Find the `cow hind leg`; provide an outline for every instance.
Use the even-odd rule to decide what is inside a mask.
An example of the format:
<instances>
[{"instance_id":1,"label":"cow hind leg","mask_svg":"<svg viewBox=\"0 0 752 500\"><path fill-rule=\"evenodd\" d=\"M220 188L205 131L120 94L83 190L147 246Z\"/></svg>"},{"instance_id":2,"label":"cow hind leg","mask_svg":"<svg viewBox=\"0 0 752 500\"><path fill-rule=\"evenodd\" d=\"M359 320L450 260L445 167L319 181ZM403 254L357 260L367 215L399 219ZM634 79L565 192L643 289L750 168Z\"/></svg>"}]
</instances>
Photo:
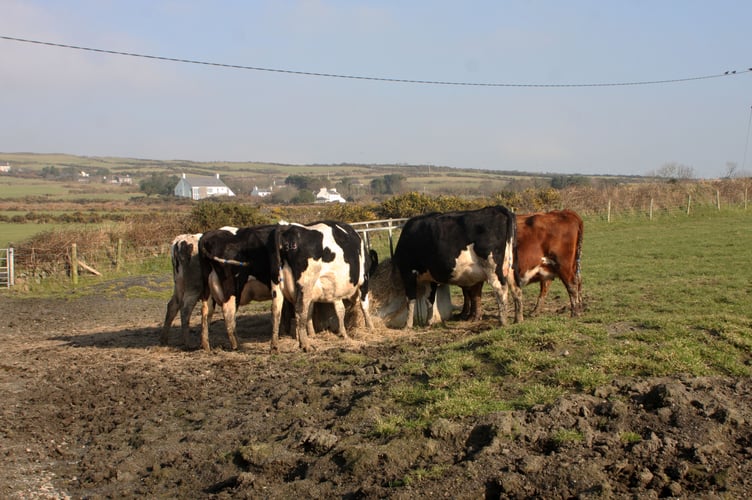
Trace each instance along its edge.
<instances>
[{"instance_id":1,"label":"cow hind leg","mask_svg":"<svg viewBox=\"0 0 752 500\"><path fill-rule=\"evenodd\" d=\"M581 301L581 297L576 283L565 283L566 288L569 295L570 300L571 316L576 317L580 315L582 306Z\"/></svg>"},{"instance_id":2,"label":"cow hind leg","mask_svg":"<svg viewBox=\"0 0 752 500\"><path fill-rule=\"evenodd\" d=\"M271 294L272 298L271 313L272 311L272 336L270 344L270 348L271 352L278 352L279 348L279 335L280 325L282 318L283 307L289 307L285 303L280 287L277 285L273 285ZM287 324L292 323L286 321Z\"/></svg>"},{"instance_id":3,"label":"cow hind leg","mask_svg":"<svg viewBox=\"0 0 752 500\"><path fill-rule=\"evenodd\" d=\"M561 274L560 277L568 293L570 300L570 306L571 316L575 317L579 315L581 311L581 278L578 272L567 272Z\"/></svg>"},{"instance_id":4,"label":"cow hind leg","mask_svg":"<svg viewBox=\"0 0 752 500\"><path fill-rule=\"evenodd\" d=\"M210 351L209 336L209 329L210 315L209 300L201 298L201 303L201 348L206 351Z\"/></svg>"},{"instance_id":5,"label":"cow hind leg","mask_svg":"<svg viewBox=\"0 0 752 500\"><path fill-rule=\"evenodd\" d=\"M437 283L432 282L428 285L430 286L428 297L428 303L425 309L425 318L420 314L419 322L428 326L432 326L435 322L435 312L436 296L438 287Z\"/></svg>"},{"instance_id":6,"label":"cow hind leg","mask_svg":"<svg viewBox=\"0 0 752 500\"><path fill-rule=\"evenodd\" d=\"M542 310L551 282L550 280L542 279L540 282L540 289L539 294L534 307L531 312L531 315L536 315Z\"/></svg>"},{"instance_id":7,"label":"cow hind leg","mask_svg":"<svg viewBox=\"0 0 752 500\"><path fill-rule=\"evenodd\" d=\"M168 345L168 338L169 330L173 321L177 314L180 307L179 301L174 294L169 301L167 305L165 318L163 327L160 336L160 345Z\"/></svg>"},{"instance_id":8,"label":"cow hind leg","mask_svg":"<svg viewBox=\"0 0 752 500\"><path fill-rule=\"evenodd\" d=\"M413 327L416 299L415 298L411 299L408 299L407 317L404 329L412 329Z\"/></svg>"},{"instance_id":9,"label":"cow hind leg","mask_svg":"<svg viewBox=\"0 0 752 500\"><path fill-rule=\"evenodd\" d=\"M346 329L345 324L345 306L342 300L338 300L333 303L338 321L338 334L344 339L349 339Z\"/></svg>"},{"instance_id":10,"label":"cow hind leg","mask_svg":"<svg viewBox=\"0 0 752 500\"><path fill-rule=\"evenodd\" d=\"M181 329L183 341L183 344L186 348L189 344L190 322L190 316L192 312L195 305L195 302L189 306L188 304L184 303L181 308L180 312L181 320Z\"/></svg>"},{"instance_id":11,"label":"cow hind leg","mask_svg":"<svg viewBox=\"0 0 752 500\"><path fill-rule=\"evenodd\" d=\"M412 273L408 275L402 275L408 307L407 308L407 316L404 328L409 329L413 328L415 312L417 292L417 281L415 273Z\"/></svg>"},{"instance_id":12,"label":"cow hind leg","mask_svg":"<svg viewBox=\"0 0 752 500\"><path fill-rule=\"evenodd\" d=\"M301 349L305 352L310 352L312 349L308 335L308 328L313 329L312 314L312 310L313 304L310 299L306 298L304 294L298 292L298 296L296 302L296 321L298 341Z\"/></svg>"},{"instance_id":13,"label":"cow hind leg","mask_svg":"<svg viewBox=\"0 0 752 500\"><path fill-rule=\"evenodd\" d=\"M477 284L467 288L468 312L466 318L472 321L478 321L482 319L482 306L481 302L483 282ZM465 293L465 289L463 289L463 296ZM465 306L463 302L463 310Z\"/></svg>"},{"instance_id":14,"label":"cow hind leg","mask_svg":"<svg viewBox=\"0 0 752 500\"><path fill-rule=\"evenodd\" d=\"M180 307L181 329L184 347L188 347L190 342L189 340L190 330L190 318L199 299L199 294L195 293L185 294L183 297L182 303ZM211 309L208 315L208 320L211 321Z\"/></svg>"},{"instance_id":15,"label":"cow hind leg","mask_svg":"<svg viewBox=\"0 0 752 500\"><path fill-rule=\"evenodd\" d=\"M509 287L511 291L514 304L515 314L515 323L519 323L523 321L523 299L522 290L515 281L513 278L509 283Z\"/></svg>"},{"instance_id":16,"label":"cow hind leg","mask_svg":"<svg viewBox=\"0 0 752 500\"><path fill-rule=\"evenodd\" d=\"M231 296L227 302L222 305L222 310L226 327L228 339L233 350L238 349L238 344L236 336L236 308L235 297Z\"/></svg>"},{"instance_id":17,"label":"cow hind leg","mask_svg":"<svg viewBox=\"0 0 752 500\"><path fill-rule=\"evenodd\" d=\"M498 316L501 326L507 326L507 303L508 289L507 285L503 284L498 279L490 280L490 284L494 292L494 295L496 299L498 308Z\"/></svg>"},{"instance_id":18,"label":"cow hind leg","mask_svg":"<svg viewBox=\"0 0 752 500\"><path fill-rule=\"evenodd\" d=\"M367 293L366 295L361 297L360 304L361 310L363 314L366 326L369 331L373 332L374 327L369 311L370 307Z\"/></svg>"}]
</instances>

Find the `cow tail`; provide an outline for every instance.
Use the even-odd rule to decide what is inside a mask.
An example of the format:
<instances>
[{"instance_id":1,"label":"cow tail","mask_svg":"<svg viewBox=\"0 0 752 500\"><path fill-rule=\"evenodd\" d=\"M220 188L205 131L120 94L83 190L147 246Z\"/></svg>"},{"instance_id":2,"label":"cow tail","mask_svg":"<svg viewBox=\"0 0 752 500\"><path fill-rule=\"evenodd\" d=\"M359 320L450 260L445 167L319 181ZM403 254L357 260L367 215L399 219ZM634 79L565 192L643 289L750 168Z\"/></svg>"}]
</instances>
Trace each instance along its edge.
<instances>
[{"instance_id":1,"label":"cow tail","mask_svg":"<svg viewBox=\"0 0 752 500\"><path fill-rule=\"evenodd\" d=\"M278 227L273 230L269 240L270 244L273 245L269 252L271 276L271 281L276 284L281 283L282 279L281 266L281 255L280 251L281 245L281 228Z\"/></svg>"},{"instance_id":2,"label":"cow tail","mask_svg":"<svg viewBox=\"0 0 752 500\"><path fill-rule=\"evenodd\" d=\"M518 252L517 229L516 217L515 214L510 212L508 216L508 227L507 231L511 238L513 243L512 248L512 254L511 258L514 283L519 287L520 278Z\"/></svg>"},{"instance_id":3,"label":"cow tail","mask_svg":"<svg viewBox=\"0 0 752 500\"><path fill-rule=\"evenodd\" d=\"M171 259L173 271L173 275L177 275L180 269L179 250L178 246L180 245L179 241L178 243L174 243L171 247Z\"/></svg>"},{"instance_id":4,"label":"cow tail","mask_svg":"<svg viewBox=\"0 0 752 500\"><path fill-rule=\"evenodd\" d=\"M582 218L578 220L578 232L576 252L575 256L576 260L576 276L581 279L581 256L583 237L584 230Z\"/></svg>"},{"instance_id":5,"label":"cow tail","mask_svg":"<svg viewBox=\"0 0 752 500\"><path fill-rule=\"evenodd\" d=\"M368 250L368 252L370 259L370 265L368 271L368 275L371 276L374 274L379 263L378 255L376 251L372 249Z\"/></svg>"}]
</instances>

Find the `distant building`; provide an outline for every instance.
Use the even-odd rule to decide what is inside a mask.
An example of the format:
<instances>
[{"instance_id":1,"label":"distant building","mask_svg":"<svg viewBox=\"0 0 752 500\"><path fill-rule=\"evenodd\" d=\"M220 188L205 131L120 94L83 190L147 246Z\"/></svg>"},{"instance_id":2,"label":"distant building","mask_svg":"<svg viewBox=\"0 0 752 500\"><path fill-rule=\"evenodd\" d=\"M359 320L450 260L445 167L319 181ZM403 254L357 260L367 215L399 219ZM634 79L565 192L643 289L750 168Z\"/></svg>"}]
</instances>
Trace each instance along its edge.
<instances>
[{"instance_id":1,"label":"distant building","mask_svg":"<svg viewBox=\"0 0 752 500\"><path fill-rule=\"evenodd\" d=\"M124 175L115 175L110 179L110 183L113 184L119 184L117 185L128 184L128 185L132 184L132 180L131 175L128 174Z\"/></svg>"},{"instance_id":2,"label":"distant building","mask_svg":"<svg viewBox=\"0 0 752 500\"><path fill-rule=\"evenodd\" d=\"M215 196L235 196L235 193L225 184L220 180L219 173L214 177L192 175L182 174L182 177L174 189L175 196L182 197L188 197L194 200L198 200Z\"/></svg>"},{"instance_id":3,"label":"distant building","mask_svg":"<svg viewBox=\"0 0 752 500\"><path fill-rule=\"evenodd\" d=\"M315 202L318 203L336 202L345 203L346 201L337 191L335 188L328 189L324 187L316 194L316 198Z\"/></svg>"},{"instance_id":4,"label":"distant building","mask_svg":"<svg viewBox=\"0 0 752 500\"><path fill-rule=\"evenodd\" d=\"M272 193L272 186L267 189L259 189L258 186L254 186L253 190L251 192L251 196L264 197L270 196Z\"/></svg>"}]
</instances>

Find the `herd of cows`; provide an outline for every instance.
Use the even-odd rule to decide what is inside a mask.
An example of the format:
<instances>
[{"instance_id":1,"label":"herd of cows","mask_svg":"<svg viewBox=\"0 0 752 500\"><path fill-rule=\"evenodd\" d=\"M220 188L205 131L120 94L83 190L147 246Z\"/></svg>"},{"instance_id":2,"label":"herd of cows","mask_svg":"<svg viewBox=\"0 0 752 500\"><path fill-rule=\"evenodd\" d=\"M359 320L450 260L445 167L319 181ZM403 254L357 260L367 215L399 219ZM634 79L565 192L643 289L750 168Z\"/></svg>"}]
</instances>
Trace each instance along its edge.
<instances>
[{"instance_id":1,"label":"herd of cows","mask_svg":"<svg viewBox=\"0 0 752 500\"><path fill-rule=\"evenodd\" d=\"M474 320L482 318L481 297L484 282L490 284L497 302L499 322L506 325L508 294L513 296L516 323L523 319L521 287L539 281L540 291L533 313L540 309L553 279L560 278L569 293L571 315L576 316L583 311L580 265L583 230L583 220L572 210L516 215L502 205L475 210L421 215L409 219L403 227L392 258L380 263L375 251L367 249L363 240L351 226L343 222L325 221L308 224L286 223L240 228L226 227L201 234L182 234L173 239L171 252L175 292L168 303L160 341L165 346L172 323L179 312L184 345L189 345L189 320L197 303L201 301L201 348L209 350L209 324L215 304L221 307L231 348L237 349L236 326L237 307L253 301L271 301L272 324L271 349L277 351L280 330L294 331L300 348L307 352L311 349L310 338L315 332L315 308L325 305L335 311L338 334L347 338L345 321L346 303L359 310L368 329L373 329L371 296L377 296L375 313L391 326L413 328L416 305L423 296L428 303L428 318L444 320L448 312L437 312L437 291L448 297L448 284L462 287L464 301L460 318ZM389 286L372 278L381 271ZM387 288L392 295L389 306L383 298Z\"/></svg>"}]
</instances>

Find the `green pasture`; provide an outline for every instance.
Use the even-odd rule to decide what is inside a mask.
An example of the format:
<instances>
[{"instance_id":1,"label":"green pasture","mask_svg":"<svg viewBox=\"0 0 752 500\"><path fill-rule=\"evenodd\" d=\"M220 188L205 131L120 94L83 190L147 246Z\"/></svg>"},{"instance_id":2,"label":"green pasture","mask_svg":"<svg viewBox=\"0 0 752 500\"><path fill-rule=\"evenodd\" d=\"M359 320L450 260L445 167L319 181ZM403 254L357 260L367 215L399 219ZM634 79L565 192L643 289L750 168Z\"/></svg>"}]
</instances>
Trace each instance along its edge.
<instances>
[{"instance_id":1,"label":"green pasture","mask_svg":"<svg viewBox=\"0 0 752 500\"><path fill-rule=\"evenodd\" d=\"M55 201L73 201L77 200L106 201L117 200L126 201L138 194L133 189L122 186L116 186L99 182L87 183L64 182L40 179L34 179L3 176L0 180L0 200L20 200L28 197L41 198L43 204L44 200Z\"/></svg>"},{"instance_id":2,"label":"green pasture","mask_svg":"<svg viewBox=\"0 0 752 500\"><path fill-rule=\"evenodd\" d=\"M495 327L477 334L469 334L457 342L437 346L422 363L404 365L390 392L396 413L403 417L403 427L419 426L440 417L458 417L549 403L566 392L590 392L618 377L691 376L713 376L746 377L752 375L752 266L752 211L709 212L703 215L662 218L658 220L633 219L611 224L600 220L586 220L582 267L586 312L581 318L570 318L566 312L542 315L504 328ZM558 280L551 288L550 298L563 309L568 303L566 291ZM536 285L524 289L526 312L530 308L538 291ZM495 313L494 301L485 301L487 313ZM463 322L449 322L448 328L461 327ZM446 327L433 327L437 333Z\"/></svg>"},{"instance_id":3,"label":"green pasture","mask_svg":"<svg viewBox=\"0 0 752 500\"><path fill-rule=\"evenodd\" d=\"M5 177L0 177L0 199L17 199L29 196L38 197L48 197L58 199L68 194L69 190L63 184L59 182L39 180L32 180L23 178Z\"/></svg>"},{"instance_id":4,"label":"green pasture","mask_svg":"<svg viewBox=\"0 0 752 500\"><path fill-rule=\"evenodd\" d=\"M21 224L0 222L0 248L6 248L10 242L17 244L39 233L60 227L63 224L45 224L27 223Z\"/></svg>"}]
</instances>

